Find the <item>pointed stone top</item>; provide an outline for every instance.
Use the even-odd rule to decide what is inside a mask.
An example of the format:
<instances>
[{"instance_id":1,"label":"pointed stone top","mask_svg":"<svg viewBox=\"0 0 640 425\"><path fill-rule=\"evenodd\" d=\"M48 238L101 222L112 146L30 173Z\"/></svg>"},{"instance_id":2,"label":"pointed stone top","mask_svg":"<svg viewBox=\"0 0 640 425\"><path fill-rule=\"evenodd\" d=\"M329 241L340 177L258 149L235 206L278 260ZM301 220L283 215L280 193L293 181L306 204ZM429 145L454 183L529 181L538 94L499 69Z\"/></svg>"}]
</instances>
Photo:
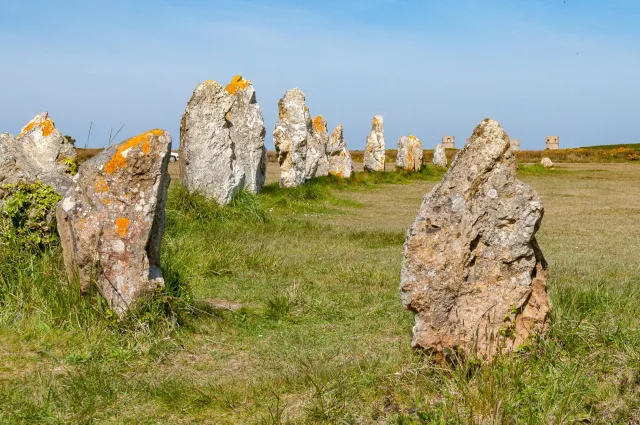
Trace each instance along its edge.
<instances>
[{"instance_id":1,"label":"pointed stone top","mask_svg":"<svg viewBox=\"0 0 640 425\"><path fill-rule=\"evenodd\" d=\"M251 81L243 79L242 75L237 75L232 78L231 82L227 85L225 89L229 94L234 95L237 91L241 91L245 89L251 85Z\"/></svg>"},{"instance_id":2,"label":"pointed stone top","mask_svg":"<svg viewBox=\"0 0 640 425\"><path fill-rule=\"evenodd\" d=\"M49 136L56 130L55 125L51 118L48 116L48 112L42 112L32 119L22 130L16 139L20 139L28 133L32 131L37 129L41 130L43 136Z\"/></svg>"}]
</instances>

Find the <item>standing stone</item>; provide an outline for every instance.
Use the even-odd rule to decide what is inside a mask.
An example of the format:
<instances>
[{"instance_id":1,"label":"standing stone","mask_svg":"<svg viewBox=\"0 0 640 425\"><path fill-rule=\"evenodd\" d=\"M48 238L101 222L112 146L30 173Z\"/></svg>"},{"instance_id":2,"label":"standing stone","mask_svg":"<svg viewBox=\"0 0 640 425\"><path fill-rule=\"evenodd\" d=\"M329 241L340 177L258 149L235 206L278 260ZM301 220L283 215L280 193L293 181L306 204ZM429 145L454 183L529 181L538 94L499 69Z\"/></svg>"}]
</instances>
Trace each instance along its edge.
<instances>
[{"instance_id":1,"label":"standing stone","mask_svg":"<svg viewBox=\"0 0 640 425\"><path fill-rule=\"evenodd\" d=\"M543 167L547 168L551 168L554 165L551 159L547 157L543 157L540 163Z\"/></svg>"},{"instance_id":2,"label":"standing stone","mask_svg":"<svg viewBox=\"0 0 640 425\"><path fill-rule=\"evenodd\" d=\"M448 163L444 146L442 144L438 144L435 149L434 152L433 160L432 162L435 166L446 167Z\"/></svg>"},{"instance_id":3,"label":"standing stone","mask_svg":"<svg viewBox=\"0 0 640 425\"><path fill-rule=\"evenodd\" d=\"M62 196L67 191L71 184L71 171L76 162L76 152L74 146L68 142L52 121L47 112L43 112L37 116L24 127L17 138L7 133L0 134L0 184L8 184L20 182L33 183L37 181L50 186Z\"/></svg>"},{"instance_id":4,"label":"standing stone","mask_svg":"<svg viewBox=\"0 0 640 425\"><path fill-rule=\"evenodd\" d=\"M381 115L377 115L373 118L372 129L369 136L368 135L364 155L364 169L367 171L385 171L385 153L386 155L384 137L383 118Z\"/></svg>"},{"instance_id":5,"label":"standing stone","mask_svg":"<svg viewBox=\"0 0 640 425\"><path fill-rule=\"evenodd\" d=\"M235 76L225 89L228 94L234 98L228 117L231 124L230 129L230 137L235 150L235 155L238 166L243 172L245 178L243 187L253 193L260 193L266 179L267 151L264 144L265 130L263 117L260 106L257 104L255 91L250 81L244 79L240 76Z\"/></svg>"},{"instance_id":6,"label":"standing stone","mask_svg":"<svg viewBox=\"0 0 640 425\"><path fill-rule=\"evenodd\" d=\"M486 119L475 128L469 143L458 153L444 177L425 197L417 217L408 232L405 244L400 290L404 307L416 313L412 345L433 353L441 360L457 350L491 359L495 354L516 349L531 336L547 330L551 302L546 290L548 276L547 265L535 237L543 215L542 203L535 190L517 179L515 158L509 147L509 137L495 120Z\"/></svg>"},{"instance_id":7,"label":"standing stone","mask_svg":"<svg viewBox=\"0 0 640 425\"><path fill-rule=\"evenodd\" d=\"M396 167L415 172L419 172L422 168L423 150L422 143L419 139L412 135L407 136L403 136L399 139L398 144Z\"/></svg>"},{"instance_id":8,"label":"standing stone","mask_svg":"<svg viewBox=\"0 0 640 425\"><path fill-rule=\"evenodd\" d=\"M332 132L327 148L327 153L329 165L329 174L343 178L350 178L354 170L354 165L343 134L343 127L340 123Z\"/></svg>"},{"instance_id":9,"label":"standing stone","mask_svg":"<svg viewBox=\"0 0 640 425\"><path fill-rule=\"evenodd\" d=\"M180 130L181 146L180 160L182 184L190 191L199 192L208 197L213 198L221 205L229 203L234 195L244 186L246 176L243 168L236 160L235 148L231 136L231 110L234 103L235 97L230 95L221 85L214 81L208 80L197 86L188 103L182 118Z\"/></svg>"},{"instance_id":10,"label":"standing stone","mask_svg":"<svg viewBox=\"0 0 640 425\"><path fill-rule=\"evenodd\" d=\"M169 182L168 165L171 143L171 136L163 130L152 130L111 147L84 163L75 177L72 186L58 206L56 212L66 268L70 280L78 278L83 292L87 291L94 282L115 312L121 317L138 301L147 297L157 288L165 285L160 267L160 247L165 225L165 207Z\"/></svg>"},{"instance_id":11,"label":"standing stone","mask_svg":"<svg viewBox=\"0 0 640 425\"><path fill-rule=\"evenodd\" d=\"M312 125L310 113L305 103L305 94L300 90L295 88L286 92L279 102L279 119L273 131L274 144L280 168L280 187L294 187L306 182L306 168L307 150L312 131Z\"/></svg>"},{"instance_id":12,"label":"standing stone","mask_svg":"<svg viewBox=\"0 0 640 425\"><path fill-rule=\"evenodd\" d=\"M326 120L321 116L316 116L312 121L312 133L308 143L306 161L306 179L310 179L328 175L329 167L326 150L329 142L329 137Z\"/></svg>"}]
</instances>

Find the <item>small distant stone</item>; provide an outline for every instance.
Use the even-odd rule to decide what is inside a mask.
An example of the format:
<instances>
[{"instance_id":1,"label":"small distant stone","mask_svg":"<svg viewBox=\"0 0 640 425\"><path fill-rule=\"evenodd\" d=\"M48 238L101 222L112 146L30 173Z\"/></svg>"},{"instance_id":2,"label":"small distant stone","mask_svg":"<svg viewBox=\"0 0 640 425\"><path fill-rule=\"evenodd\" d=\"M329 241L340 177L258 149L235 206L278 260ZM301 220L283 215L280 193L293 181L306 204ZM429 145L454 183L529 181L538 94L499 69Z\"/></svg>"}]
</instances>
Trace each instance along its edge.
<instances>
[{"instance_id":1,"label":"small distant stone","mask_svg":"<svg viewBox=\"0 0 640 425\"><path fill-rule=\"evenodd\" d=\"M328 175L329 171L329 165L327 157L327 146L329 142L329 137L326 120L321 116L316 116L312 121L312 130L307 148L306 161L306 178L307 180Z\"/></svg>"},{"instance_id":2,"label":"small distant stone","mask_svg":"<svg viewBox=\"0 0 640 425\"><path fill-rule=\"evenodd\" d=\"M367 171L385 171L385 158L386 152L384 134L383 117L380 115L376 115L373 119L371 132L367 138L367 141L364 154L364 169Z\"/></svg>"},{"instance_id":3,"label":"small distant stone","mask_svg":"<svg viewBox=\"0 0 640 425\"><path fill-rule=\"evenodd\" d=\"M39 180L42 184L51 186L59 195L64 195L70 186L72 178L71 174L76 162L76 152L74 147L55 126L53 121L46 111L38 115L25 126L16 139L9 133L0 133L0 184L7 184L23 182L33 183Z\"/></svg>"},{"instance_id":4,"label":"small distant stone","mask_svg":"<svg viewBox=\"0 0 640 425\"><path fill-rule=\"evenodd\" d=\"M94 281L113 310L121 317L139 301L148 297L158 288L165 285L160 265L160 249L165 223L165 207L169 182L168 166L171 144L171 136L163 130L152 130L104 150L98 155L82 164L72 186L58 206L56 213L66 269L70 280L78 278L84 293Z\"/></svg>"},{"instance_id":5,"label":"small distant stone","mask_svg":"<svg viewBox=\"0 0 640 425\"><path fill-rule=\"evenodd\" d=\"M274 144L280 168L280 187L295 187L305 182L307 178L307 152L312 134L312 122L309 110L305 103L305 94L299 89L295 88L286 92L279 102L279 119L273 131Z\"/></svg>"},{"instance_id":6,"label":"small distant stone","mask_svg":"<svg viewBox=\"0 0 640 425\"><path fill-rule=\"evenodd\" d=\"M436 359L444 360L460 352L490 359L499 354L515 350L536 335L548 331L551 303L547 290L548 271L546 262L535 237L543 217L543 205L535 190L517 179L515 157L509 146L509 137L495 120L486 119L476 127L470 140L454 159L443 180L426 195L415 220L408 232L405 244L400 289L403 306L416 314L412 345L433 354Z\"/></svg>"},{"instance_id":7,"label":"small distant stone","mask_svg":"<svg viewBox=\"0 0 640 425\"><path fill-rule=\"evenodd\" d=\"M446 167L447 167L448 163L444 146L442 144L438 144L435 149L433 158L432 162L435 166Z\"/></svg>"},{"instance_id":8,"label":"small distant stone","mask_svg":"<svg viewBox=\"0 0 640 425\"><path fill-rule=\"evenodd\" d=\"M422 142L416 137L412 135L407 136L403 136L399 139L397 152L396 167L409 171L418 172L422 169L423 149Z\"/></svg>"},{"instance_id":9,"label":"small distant stone","mask_svg":"<svg viewBox=\"0 0 640 425\"><path fill-rule=\"evenodd\" d=\"M543 157L540 163L543 167L547 168L551 168L554 165L550 158L546 157Z\"/></svg>"},{"instance_id":10,"label":"small distant stone","mask_svg":"<svg viewBox=\"0 0 640 425\"><path fill-rule=\"evenodd\" d=\"M346 142L344 138L342 125L338 125L333 131L329 140L327 147L327 151L329 170L329 174L342 178L350 178L354 171L354 165Z\"/></svg>"}]
</instances>

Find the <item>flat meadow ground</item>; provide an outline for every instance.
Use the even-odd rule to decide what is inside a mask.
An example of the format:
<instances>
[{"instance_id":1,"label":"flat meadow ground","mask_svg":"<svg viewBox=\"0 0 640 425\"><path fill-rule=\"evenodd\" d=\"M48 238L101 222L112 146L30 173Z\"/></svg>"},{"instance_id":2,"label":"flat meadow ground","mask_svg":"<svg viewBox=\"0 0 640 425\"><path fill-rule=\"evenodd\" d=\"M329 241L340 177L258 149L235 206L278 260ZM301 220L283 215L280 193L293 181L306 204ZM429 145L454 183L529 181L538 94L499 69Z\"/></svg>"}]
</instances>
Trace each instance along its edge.
<instances>
[{"instance_id":1,"label":"flat meadow ground","mask_svg":"<svg viewBox=\"0 0 640 425\"><path fill-rule=\"evenodd\" d=\"M258 197L243 194L224 210L174 185L170 192L162 262L168 289L120 323L109 313L98 295L81 298L64 277L60 249L55 246L39 254L17 247L0 249L0 423L19 424L463 424L640 424L640 164L561 164L551 171L524 166L520 178L534 187L544 201L545 213L538 239L550 266L549 288L554 308L550 334L486 366L472 359L453 367L438 365L410 347L413 314L402 309L398 291L404 234L416 215L424 194L440 179L443 171L430 169L418 177L372 175L350 185L329 179L284 191L271 182Z\"/></svg>"}]
</instances>

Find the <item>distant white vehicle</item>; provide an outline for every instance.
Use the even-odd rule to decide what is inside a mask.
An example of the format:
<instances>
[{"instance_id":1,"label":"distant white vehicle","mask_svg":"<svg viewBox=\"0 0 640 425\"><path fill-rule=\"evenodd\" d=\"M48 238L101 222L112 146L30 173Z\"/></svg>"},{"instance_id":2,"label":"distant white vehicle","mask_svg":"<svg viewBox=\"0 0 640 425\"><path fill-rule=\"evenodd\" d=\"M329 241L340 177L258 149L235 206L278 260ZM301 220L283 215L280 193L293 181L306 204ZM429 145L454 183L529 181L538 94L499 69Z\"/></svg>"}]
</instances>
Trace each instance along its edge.
<instances>
[{"instance_id":1,"label":"distant white vehicle","mask_svg":"<svg viewBox=\"0 0 640 425\"><path fill-rule=\"evenodd\" d=\"M175 162L179 160L179 153L177 152L172 151L170 154L170 158L169 161L171 162Z\"/></svg>"}]
</instances>

